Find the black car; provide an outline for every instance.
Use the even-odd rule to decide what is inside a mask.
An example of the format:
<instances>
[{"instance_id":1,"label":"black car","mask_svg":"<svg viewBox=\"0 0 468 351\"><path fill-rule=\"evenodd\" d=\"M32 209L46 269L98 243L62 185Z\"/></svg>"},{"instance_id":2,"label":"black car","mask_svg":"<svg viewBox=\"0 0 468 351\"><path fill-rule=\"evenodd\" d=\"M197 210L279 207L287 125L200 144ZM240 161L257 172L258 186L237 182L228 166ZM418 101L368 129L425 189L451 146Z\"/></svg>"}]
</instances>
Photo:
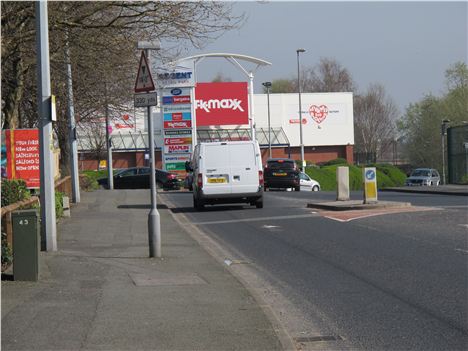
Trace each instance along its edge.
<instances>
[{"instance_id":1,"label":"black car","mask_svg":"<svg viewBox=\"0 0 468 351\"><path fill-rule=\"evenodd\" d=\"M268 159L266 164L264 168L264 187L265 191L270 188L294 188L295 191L300 191L300 182L299 171L294 160L286 158L274 158Z\"/></svg>"},{"instance_id":2,"label":"black car","mask_svg":"<svg viewBox=\"0 0 468 351\"><path fill-rule=\"evenodd\" d=\"M118 171L114 175L113 181L115 189L150 189L150 178L149 176L151 171L149 167L133 167ZM180 189L179 178L178 180L177 175L160 169L156 169L156 180L157 186L166 190L176 190ZM107 177L98 179L98 184L104 187L108 188L108 181Z\"/></svg>"}]
</instances>

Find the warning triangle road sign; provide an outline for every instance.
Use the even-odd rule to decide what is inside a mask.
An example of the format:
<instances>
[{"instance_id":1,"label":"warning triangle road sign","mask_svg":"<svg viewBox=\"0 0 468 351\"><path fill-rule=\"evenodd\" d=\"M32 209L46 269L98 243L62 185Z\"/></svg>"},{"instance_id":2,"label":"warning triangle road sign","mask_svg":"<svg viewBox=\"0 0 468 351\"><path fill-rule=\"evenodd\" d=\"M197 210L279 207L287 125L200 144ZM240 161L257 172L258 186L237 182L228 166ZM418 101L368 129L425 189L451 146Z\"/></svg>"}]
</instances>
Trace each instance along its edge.
<instances>
[{"instance_id":1,"label":"warning triangle road sign","mask_svg":"<svg viewBox=\"0 0 468 351\"><path fill-rule=\"evenodd\" d=\"M155 90L154 84L146 57L143 50L141 56L136 80L135 85L134 92L147 92Z\"/></svg>"}]
</instances>

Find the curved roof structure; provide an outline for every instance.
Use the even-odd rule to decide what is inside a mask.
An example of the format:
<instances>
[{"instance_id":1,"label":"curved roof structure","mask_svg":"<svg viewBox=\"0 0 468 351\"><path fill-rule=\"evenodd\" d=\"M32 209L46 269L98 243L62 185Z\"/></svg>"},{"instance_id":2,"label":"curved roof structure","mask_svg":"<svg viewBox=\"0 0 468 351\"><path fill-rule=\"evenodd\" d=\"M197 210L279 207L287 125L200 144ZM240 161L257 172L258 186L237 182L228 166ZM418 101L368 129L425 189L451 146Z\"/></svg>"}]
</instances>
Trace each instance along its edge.
<instances>
[{"instance_id":1,"label":"curved roof structure","mask_svg":"<svg viewBox=\"0 0 468 351\"><path fill-rule=\"evenodd\" d=\"M271 65L271 63L267 61L257 58L251 56L229 53L210 53L206 54L203 54L191 56L179 59L176 62L191 60L193 60L197 61L201 59L213 57L222 57L228 59L228 58L232 58L246 61L262 66Z\"/></svg>"}]
</instances>

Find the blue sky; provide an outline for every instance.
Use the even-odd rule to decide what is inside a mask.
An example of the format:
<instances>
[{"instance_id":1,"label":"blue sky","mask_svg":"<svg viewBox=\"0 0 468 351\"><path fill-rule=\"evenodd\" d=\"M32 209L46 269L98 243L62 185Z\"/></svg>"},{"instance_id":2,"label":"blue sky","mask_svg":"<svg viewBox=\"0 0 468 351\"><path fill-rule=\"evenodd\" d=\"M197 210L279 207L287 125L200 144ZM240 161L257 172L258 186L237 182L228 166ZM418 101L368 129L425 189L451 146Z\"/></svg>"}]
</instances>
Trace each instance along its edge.
<instances>
[{"instance_id":1,"label":"blue sky","mask_svg":"<svg viewBox=\"0 0 468 351\"><path fill-rule=\"evenodd\" d=\"M255 93L262 93L262 82L276 79L297 77L296 49L303 48L307 51L301 55L301 66L310 67L316 65L321 57L333 58L349 70L360 91L364 91L370 83L381 83L402 113L409 103L417 102L427 94L441 95L445 89L444 71L452 64L458 61L467 62L467 23L468 9L466 1L454 2L332 2L252 1L232 3L234 13L246 12L248 19L240 29L228 32L201 50L187 49L181 56L187 56L205 53L224 52L253 56L271 62L271 66L259 69L255 75ZM211 81L219 72L237 82L247 78L224 59L207 59L197 67L198 81Z\"/></svg>"}]
</instances>

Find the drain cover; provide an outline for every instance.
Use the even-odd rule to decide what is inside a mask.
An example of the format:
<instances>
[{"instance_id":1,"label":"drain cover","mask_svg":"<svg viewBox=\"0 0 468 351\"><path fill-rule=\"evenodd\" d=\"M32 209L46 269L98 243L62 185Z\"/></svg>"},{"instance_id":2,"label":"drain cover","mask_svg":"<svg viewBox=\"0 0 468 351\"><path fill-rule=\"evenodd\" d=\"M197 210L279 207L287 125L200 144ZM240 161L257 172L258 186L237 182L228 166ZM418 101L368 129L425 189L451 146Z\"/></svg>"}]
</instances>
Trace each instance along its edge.
<instances>
[{"instance_id":1,"label":"drain cover","mask_svg":"<svg viewBox=\"0 0 468 351\"><path fill-rule=\"evenodd\" d=\"M342 340L344 339L340 336L326 335L322 336L302 337L295 338L295 341L301 343L307 343L325 341L335 341Z\"/></svg>"},{"instance_id":2,"label":"drain cover","mask_svg":"<svg viewBox=\"0 0 468 351\"><path fill-rule=\"evenodd\" d=\"M174 286L193 285L197 285L206 284L206 282L196 274L185 275L177 274L172 275L166 274L153 274L149 275L141 274L130 274L130 276L136 286Z\"/></svg>"}]
</instances>

